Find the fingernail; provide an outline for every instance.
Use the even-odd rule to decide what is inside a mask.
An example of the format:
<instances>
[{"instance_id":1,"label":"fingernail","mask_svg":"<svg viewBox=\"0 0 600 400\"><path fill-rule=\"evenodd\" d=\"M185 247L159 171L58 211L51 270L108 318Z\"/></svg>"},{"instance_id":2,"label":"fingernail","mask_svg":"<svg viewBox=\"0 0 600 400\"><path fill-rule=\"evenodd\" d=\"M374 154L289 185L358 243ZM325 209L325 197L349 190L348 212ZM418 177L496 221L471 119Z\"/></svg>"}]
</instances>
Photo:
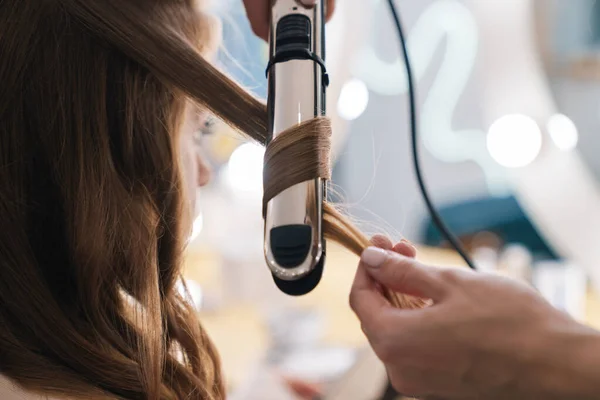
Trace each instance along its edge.
<instances>
[{"instance_id":1,"label":"fingernail","mask_svg":"<svg viewBox=\"0 0 600 400\"><path fill-rule=\"evenodd\" d=\"M402 242L409 246L416 252L417 250L416 246L411 242L405 239L402 239L401 242Z\"/></svg>"},{"instance_id":2,"label":"fingernail","mask_svg":"<svg viewBox=\"0 0 600 400\"><path fill-rule=\"evenodd\" d=\"M380 266L384 263L388 256L386 251L376 247L368 247L362 254L361 258L362 262L371 267L376 268Z\"/></svg>"},{"instance_id":3,"label":"fingernail","mask_svg":"<svg viewBox=\"0 0 600 400\"><path fill-rule=\"evenodd\" d=\"M299 0L299 2L305 6L310 7L310 6L314 6L316 4L317 0Z\"/></svg>"}]
</instances>

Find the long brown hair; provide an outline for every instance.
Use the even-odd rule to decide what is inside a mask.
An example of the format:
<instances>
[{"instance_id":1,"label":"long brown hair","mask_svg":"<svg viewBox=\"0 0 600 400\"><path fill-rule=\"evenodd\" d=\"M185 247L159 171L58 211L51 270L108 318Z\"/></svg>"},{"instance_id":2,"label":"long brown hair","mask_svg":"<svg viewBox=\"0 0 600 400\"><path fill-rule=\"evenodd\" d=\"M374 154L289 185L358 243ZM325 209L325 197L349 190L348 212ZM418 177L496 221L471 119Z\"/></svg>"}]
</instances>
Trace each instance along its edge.
<instances>
[{"instance_id":1,"label":"long brown hair","mask_svg":"<svg viewBox=\"0 0 600 400\"><path fill-rule=\"evenodd\" d=\"M0 371L25 388L38 393L80 398L175 399L191 398L213 400L225 398L218 356L188 301L174 288L181 274L181 259L187 227L182 225L185 203L176 140L186 98L191 98L251 138L266 143L266 108L203 58L211 34L211 18L194 8L194 0L0 0ZM327 235L359 253L369 241L336 211L327 205Z\"/></svg>"}]
</instances>

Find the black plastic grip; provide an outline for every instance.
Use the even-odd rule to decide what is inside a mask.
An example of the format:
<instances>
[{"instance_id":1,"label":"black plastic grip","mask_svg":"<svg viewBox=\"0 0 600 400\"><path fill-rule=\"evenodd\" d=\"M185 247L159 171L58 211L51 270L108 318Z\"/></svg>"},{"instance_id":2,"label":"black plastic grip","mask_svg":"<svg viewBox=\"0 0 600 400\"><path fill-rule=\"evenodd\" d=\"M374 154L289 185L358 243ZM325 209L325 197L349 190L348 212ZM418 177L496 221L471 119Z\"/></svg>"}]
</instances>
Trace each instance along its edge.
<instances>
[{"instance_id":1,"label":"black plastic grip","mask_svg":"<svg viewBox=\"0 0 600 400\"><path fill-rule=\"evenodd\" d=\"M281 51L298 50L310 50L311 46L311 40L312 36L311 31L311 21L307 16L300 14L291 14L282 18L277 25L276 36L276 45L275 49L276 53Z\"/></svg>"},{"instance_id":2,"label":"black plastic grip","mask_svg":"<svg viewBox=\"0 0 600 400\"><path fill-rule=\"evenodd\" d=\"M324 60L316 54L312 52L312 22L308 16L301 14L291 14L281 18L276 29L276 37L274 53L270 59L265 72L267 78L271 69L275 64L292 60L312 60L321 67L322 77L324 87L329 86L329 76L327 72Z\"/></svg>"},{"instance_id":3,"label":"black plastic grip","mask_svg":"<svg viewBox=\"0 0 600 400\"><path fill-rule=\"evenodd\" d=\"M323 274L326 256L326 252L324 248L319 262L311 272L306 276L298 280L290 281L283 280L272 274L276 286L284 293L290 296L302 296L308 294L316 288L320 282Z\"/></svg>"},{"instance_id":4,"label":"black plastic grip","mask_svg":"<svg viewBox=\"0 0 600 400\"><path fill-rule=\"evenodd\" d=\"M270 232L270 240L271 250L275 260L281 267L288 268L293 268L299 266L305 261L309 254L312 240L312 228L308 225L289 225L273 228Z\"/></svg>"}]
</instances>

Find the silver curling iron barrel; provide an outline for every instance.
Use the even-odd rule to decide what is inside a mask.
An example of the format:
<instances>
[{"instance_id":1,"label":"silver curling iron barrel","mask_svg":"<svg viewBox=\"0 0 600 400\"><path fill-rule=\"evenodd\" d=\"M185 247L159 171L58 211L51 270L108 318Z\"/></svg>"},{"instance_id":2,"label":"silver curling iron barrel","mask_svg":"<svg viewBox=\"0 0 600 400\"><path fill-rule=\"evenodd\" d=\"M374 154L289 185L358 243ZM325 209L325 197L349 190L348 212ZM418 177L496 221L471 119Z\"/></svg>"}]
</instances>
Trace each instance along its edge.
<instances>
[{"instance_id":1,"label":"silver curling iron barrel","mask_svg":"<svg viewBox=\"0 0 600 400\"><path fill-rule=\"evenodd\" d=\"M270 60L267 68L268 84L269 142L288 129L319 116L325 115L325 92L329 82L324 63L325 49L324 25L326 0L318 0L314 7L307 8L295 0L273 0L271 12L270 49ZM322 276L325 259L325 243L323 239L323 202L326 191L324 179L317 178L290 187L276 196L266 204L264 249L266 261L278 288L288 295L299 296L309 293L317 286Z\"/></svg>"}]
</instances>

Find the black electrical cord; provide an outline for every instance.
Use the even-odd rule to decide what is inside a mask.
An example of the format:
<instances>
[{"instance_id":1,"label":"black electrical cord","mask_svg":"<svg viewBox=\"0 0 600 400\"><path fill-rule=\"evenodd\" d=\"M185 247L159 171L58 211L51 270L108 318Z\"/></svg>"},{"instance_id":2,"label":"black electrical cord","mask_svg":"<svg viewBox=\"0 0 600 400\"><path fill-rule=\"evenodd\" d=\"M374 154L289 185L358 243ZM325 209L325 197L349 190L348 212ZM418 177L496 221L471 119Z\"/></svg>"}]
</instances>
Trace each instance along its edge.
<instances>
[{"instance_id":1,"label":"black electrical cord","mask_svg":"<svg viewBox=\"0 0 600 400\"><path fill-rule=\"evenodd\" d=\"M389 7L395 23L401 46L401 50L403 54L408 81L408 86L410 117L410 123L413 161L417 179L421 193L433 222L442 234L460 255L471 269L476 270L475 265L457 238L452 233L446 225L437 211L431 200L424 182L421 169L418 148L418 133L416 111L416 102L415 87L413 78L412 69L408 53L408 48L399 15L393 0L388 0Z\"/></svg>"}]
</instances>

